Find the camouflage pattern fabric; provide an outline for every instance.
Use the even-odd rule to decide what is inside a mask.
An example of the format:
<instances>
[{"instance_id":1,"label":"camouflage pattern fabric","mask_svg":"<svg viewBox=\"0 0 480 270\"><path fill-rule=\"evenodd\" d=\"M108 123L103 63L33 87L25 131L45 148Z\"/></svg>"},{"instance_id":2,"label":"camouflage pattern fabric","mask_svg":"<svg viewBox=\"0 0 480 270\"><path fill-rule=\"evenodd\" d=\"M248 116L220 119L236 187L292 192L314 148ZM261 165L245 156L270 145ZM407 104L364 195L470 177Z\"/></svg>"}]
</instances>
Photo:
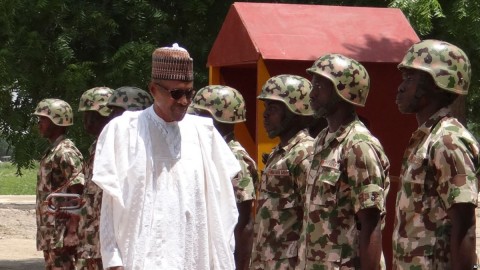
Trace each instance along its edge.
<instances>
[{"instance_id":1,"label":"camouflage pattern fabric","mask_svg":"<svg viewBox=\"0 0 480 270\"><path fill-rule=\"evenodd\" d=\"M66 248L61 248L45 250L43 252L45 263L45 270L55 270L59 269L72 270L77 270L74 265L75 257L75 247L64 247Z\"/></svg>"},{"instance_id":2,"label":"camouflage pattern fabric","mask_svg":"<svg viewBox=\"0 0 480 270\"><path fill-rule=\"evenodd\" d=\"M307 73L314 75L314 74L325 77L332 82L338 95L344 100L353 105L362 107L365 106L370 87L370 79L367 70L358 61L339 54L326 54L315 61L311 68L307 68Z\"/></svg>"},{"instance_id":3,"label":"camouflage pattern fabric","mask_svg":"<svg viewBox=\"0 0 480 270\"><path fill-rule=\"evenodd\" d=\"M309 116L314 114L309 102L310 98L309 95L312 88L310 81L305 78L295 75L284 74L272 77L263 85L261 94L257 98L261 100L273 100L283 102L291 112L298 115Z\"/></svg>"},{"instance_id":4,"label":"camouflage pattern fabric","mask_svg":"<svg viewBox=\"0 0 480 270\"><path fill-rule=\"evenodd\" d=\"M82 166L83 158L81 153L75 146L71 140L67 139L62 135L47 149L40 162L40 166L37 177L36 202L37 242L37 250L46 250L62 248L64 235L66 228L66 219L47 214L47 205L43 203L49 194L65 185L68 181L73 180L67 185L84 184L84 176L82 172ZM67 192L65 186L64 190L60 190L57 192Z\"/></svg>"},{"instance_id":5,"label":"camouflage pattern fabric","mask_svg":"<svg viewBox=\"0 0 480 270\"><path fill-rule=\"evenodd\" d=\"M434 80L437 86L447 91L462 95L467 94L471 79L471 65L466 53L456 46L446 42L437 40L424 40L412 45L404 57L402 61L398 66L399 69L406 68L411 68L421 70L430 74Z\"/></svg>"},{"instance_id":6,"label":"camouflage pattern fabric","mask_svg":"<svg viewBox=\"0 0 480 270\"><path fill-rule=\"evenodd\" d=\"M84 92L80 98L79 107L79 111L96 111L102 116L109 116L112 110L106 106L109 99L109 97L113 94L113 90L109 88L105 87L95 87Z\"/></svg>"},{"instance_id":7,"label":"camouflage pattern fabric","mask_svg":"<svg viewBox=\"0 0 480 270\"><path fill-rule=\"evenodd\" d=\"M456 203L466 203L477 204L478 183L479 145L475 139L455 118L451 117L449 109L443 108L433 115L413 133L403 158L400 180L400 189L397 194L395 227L393 237L394 269L451 269L450 238L451 222L447 215L447 210Z\"/></svg>"},{"instance_id":8,"label":"camouflage pattern fabric","mask_svg":"<svg viewBox=\"0 0 480 270\"><path fill-rule=\"evenodd\" d=\"M55 125L60 126L69 126L73 125L73 112L71 106L66 102L62 100L58 99L45 99L40 101L37 106L33 114L39 116L44 116L49 118Z\"/></svg>"},{"instance_id":9,"label":"camouflage pattern fabric","mask_svg":"<svg viewBox=\"0 0 480 270\"><path fill-rule=\"evenodd\" d=\"M241 169L240 171L232 180L236 202L239 203L246 201L255 199L255 185L258 181L258 176L257 167L255 162L248 154L238 141L231 140L228 145L239 162Z\"/></svg>"},{"instance_id":10,"label":"camouflage pattern fabric","mask_svg":"<svg viewBox=\"0 0 480 270\"><path fill-rule=\"evenodd\" d=\"M115 89L114 92L110 97L107 104L108 107L118 107L122 108L127 111L132 111L143 110L147 108L153 104L153 98L149 93L144 90L140 89L136 87L125 86Z\"/></svg>"},{"instance_id":11,"label":"camouflage pattern fabric","mask_svg":"<svg viewBox=\"0 0 480 270\"><path fill-rule=\"evenodd\" d=\"M223 123L240 123L246 121L246 108L244 99L240 92L233 88L221 85L211 85L200 89L195 95L189 108L189 113L193 113L197 115L201 115L195 110L204 110L210 113L211 116L217 121Z\"/></svg>"},{"instance_id":12,"label":"camouflage pattern fabric","mask_svg":"<svg viewBox=\"0 0 480 270\"><path fill-rule=\"evenodd\" d=\"M313 140L306 131L302 130L291 139L285 147L276 146L269 156L258 187L259 193L257 200L258 207L255 219L253 245L250 269L293 269L297 260L297 246L300 235L303 215L303 203L302 199L306 185L306 174L309 163L308 158L313 152Z\"/></svg>"},{"instance_id":13,"label":"camouflage pattern fabric","mask_svg":"<svg viewBox=\"0 0 480 270\"><path fill-rule=\"evenodd\" d=\"M77 255L80 260L80 264L77 264L77 268L93 270L98 268L92 268L93 266L97 267L98 263L88 262L91 260L101 259L100 248L100 240L99 236L100 228L100 214L102 198L102 189L92 181L94 156L97 140L95 140L89 148L90 157L84 167L85 181L85 185L84 192L82 197L84 204L80 212L80 220L78 228L80 242L77 249Z\"/></svg>"},{"instance_id":14,"label":"camouflage pattern fabric","mask_svg":"<svg viewBox=\"0 0 480 270\"><path fill-rule=\"evenodd\" d=\"M323 269L327 270L340 269L360 269L359 260L359 231L357 227L356 213L362 209L373 208L379 209L383 217L386 212L385 201L389 187L389 162L380 143L357 118L349 124L342 126L334 133L328 133L328 128L321 131L315 140L314 147L314 153L308 175L307 189L305 197L306 204L302 232L299 249L299 262L296 269ZM385 269L385 264L382 257L379 269Z\"/></svg>"}]
</instances>

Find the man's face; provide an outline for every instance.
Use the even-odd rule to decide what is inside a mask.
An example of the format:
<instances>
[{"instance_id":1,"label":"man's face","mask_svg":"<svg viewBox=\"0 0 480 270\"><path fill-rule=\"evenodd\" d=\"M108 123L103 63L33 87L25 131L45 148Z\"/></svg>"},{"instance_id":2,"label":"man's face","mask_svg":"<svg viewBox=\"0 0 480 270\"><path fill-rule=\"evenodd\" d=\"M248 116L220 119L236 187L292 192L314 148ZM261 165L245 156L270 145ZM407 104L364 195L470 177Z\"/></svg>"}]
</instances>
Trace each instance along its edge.
<instances>
[{"instance_id":1,"label":"man's face","mask_svg":"<svg viewBox=\"0 0 480 270\"><path fill-rule=\"evenodd\" d=\"M105 117L101 115L96 111L85 111L83 117L83 122L85 131L89 134L94 136L98 136L101 132L104 127L109 121L111 119L109 116Z\"/></svg>"},{"instance_id":2,"label":"man's face","mask_svg":"<svg viewBox=\"0 0 480 270\"><path fill-rule=\"evenodd\" d=\"M38 116L38 123L37 121L38 126L38 130L40 135L45 138L49 138L50 137L55 126L49 118L45 116Z\"/></svg>"},{"instance_id":3,"label":"man's face","mask_svg":"<svg viewBox=\"0 0 480 270\"><path fill-rule=\"evenodd\" d=\"M125 109L121 107L115 106L110 106L112 107L108 106L112 109L112 112L110 114L110 118L112 119L121 115L125 112Z\"/></svg>"},{"instance_id":4,"label":"man's face","mask_svg":"<svg viewBox=\"0 0 480 270\"><path fill-rule=\"evenodd\" d=\"M284 121L286 117L287 111L286 113L287 108L283 103L279 101L269 100L264 100L265 110L263 114L264 122L264 126L265 130L270 138L274 138L280 135L286 128L290 124Z\"/></svg>"},{"instance_id":5,"label":"man's face","mask_svg":"<svg viewBox=\"0 0 480 270\"><path fill-rule=\"evenodd\" d=\"M183 119L192 100L194 92L190 92L193 87L193 82L189 82L168 80L161 80L159 81L152 81L150 84L150 91L154 99L154 109L157 115L167 122L179 121ZM177 99L174 99L170 93L174 91L185 91L183 95ZM190 96L185 95L186 92Z\"/></svg>"},{"instance_id":6,"label":"man's face","mask_svg":"<svg viewBox=\"0 0 480 270\"><path fill-rule=\"evenodd\" d=\"M339 98L332 82L326 78L322 76L317 75L313 75L312 82L312 90L310 94L310 104L315 113L316 117L322 117L330 115L335 109L338 102Z\"/></svg>"},{"instance_id":7,"label":"man's face","mask_svg":"<svg viewBox=\"0 0 480 270\"><path fill-rule=\"evenodd\" d=\"M419 97L416 97L417 90L420 79L421 81L422 74L420 71L413 69L401 69L402 77L402 81L398 88L396 98L396 102L398 109L401 113L406 114L415 113L419 111L420 107L420 101Z\"/></svg>"}]
</instances>

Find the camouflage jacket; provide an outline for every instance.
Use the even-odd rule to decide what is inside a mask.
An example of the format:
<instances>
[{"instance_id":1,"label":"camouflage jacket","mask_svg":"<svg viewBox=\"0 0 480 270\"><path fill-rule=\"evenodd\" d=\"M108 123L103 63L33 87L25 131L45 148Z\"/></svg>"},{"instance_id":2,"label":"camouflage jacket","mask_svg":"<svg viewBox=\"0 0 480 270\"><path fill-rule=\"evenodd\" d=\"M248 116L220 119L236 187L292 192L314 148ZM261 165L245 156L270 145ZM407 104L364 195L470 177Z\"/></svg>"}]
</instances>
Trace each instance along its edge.
<instances>
[{"instance_id":1,"label":"camouflage jacket","mask_svg":"<svg viewBox=\"0 0 480 270\"><path fill-rule=\"evenodd\" d=\"M241 170L232 180L232 182L237 203L241 203L241 202L255 199L255 190L254 186L258 181L258 176L257 167L255 162L237 140L231 140L228 145L236 157L240 164Z\"/></svg>"},{"instance_id":2,"label":"camouflage jacket","mask_svg":"<svg viewBox=\"0 0 480 270\"><path fill-rule=\"evenodd\" d=\"M302 235L300 240L298 269L345 269L360 269L359 262L359 233L356 215L358 211L368 208L378 208L384 217L386 209L385 202L389 187L389 161L380 143L358 119L342 127L332 134L328 134L328 128L321 131L315 140L314 147L314 153L308 175L307 190L305 196L306 205L305 209ZM384 269L384 262L382 261L382 269Z\"/></svg>"},{"instance_id":3,"label":"camouflage jacket","mask_svg":"<svg viewBox=\"0 0 480 270\"><path fill-rule=\"evenodd\" d=\"M302 130L291 139L285 147L276 146L269 156L259 184L259 194L257 200L258 207L255 219L251 269L269 269L266 265L270 265L274 262L297 257L297 244L300 234L303 211L302 199L306 185L306 174L309 163L307 157L313 153L313 140L306 131ZM289 268L277 264L276 269ZM271 263L265 264L268 260Z\"/></svg>"},{"instance_id":4,"label":"camouflage jacket","mask_svg":"<svg viewBox=\"0 0 480 270\"><path fill-rule=\"evenodd\" d=\"M54 192L67 192L68 186L84 183L84 176L81 170L83 159L82 155L71 140L67 139L62 135L47 149L40 161L39 170L37 176L36 201L37 243L37 250L48 250L63 247L63 240L66 227L66 219L57 217L47 212L47 206L44 202L48 195Z\"/></svg>"},{"instance_id":5,"label":"camouflage jacket","mask_svg":"<svg viewBox=\"0 0 480 270\"><path fill-rule=\"evenodd\" d=\"M451 117L448 108L443 108L433 115L413 133L403 158L400 180L400 188L397 194L395 227L393 237L393 250L395 263L400 267L407 266L411 263L415 264L418 269L450 269L450 236L451 222L447 215L447 210L456 203L466 203L477 204L478 178L479 146L475 139L455 118Z\"/></svg>"},{"instance_id":6,"label":"camouflage jacket","mask_svg":"<svg viewBox=\"0 0 480 270\"><path fill-rule=\"evenodd\" d=\"M92 181L93 171L93 164L96 145L97 141L95 140L92 144L89 149L90 156L84 167L85 181L85 186L83 194L83 199L84 205L80 212L80 218L78 234L80 242L77 248L78 257L83 259L96 258L101 258L100 250L99 229L101 204L102 200L102 189Z\"/></svg>"}]
</instances>

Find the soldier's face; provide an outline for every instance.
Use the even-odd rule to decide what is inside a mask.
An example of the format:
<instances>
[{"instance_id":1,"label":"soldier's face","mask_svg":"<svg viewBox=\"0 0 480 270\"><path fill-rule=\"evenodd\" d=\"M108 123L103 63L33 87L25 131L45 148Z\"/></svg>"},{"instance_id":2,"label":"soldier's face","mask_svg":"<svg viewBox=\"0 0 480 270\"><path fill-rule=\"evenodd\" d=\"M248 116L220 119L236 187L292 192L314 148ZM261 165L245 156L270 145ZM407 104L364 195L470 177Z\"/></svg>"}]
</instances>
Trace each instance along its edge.
<instances>
[{"instance_id":1,"label":"soldier's face","mask_svg":"<svg viewBox=\"0 0 480 270\"><path fill-rule=\"evenodd\" d=\"M398 88L396 98L396 102L398 109L401 113L406 114L415 113L419 111L420 107L420 97L417 92L420 80L422 79L422 74L420 71L413 69L402 69L402 81Z\"/></svg>"},{"instance_id":2,"label":"soldier's face","mask_svg":"<svg viewBox=\"0 0 480 270\"><path fill-rule=\"evenodd\" d=\"M312 82L312 90L310 94L310 104L315 113L316 117L324 117L330 115L335 109L337 105L339 99L332 82L326 78L322 76L317 75L313 75Z\"/></svg>"},{"instance_id":3,"label":"soldier's face","mask_svg":"<svg viewBox=\"0 0 480 270\"><path fill-rule=\"evenodd\" d=\"M282 102L278 101L268 100L264 100L265 110L263 114L264 122L264 126L265 130L270 138L274 138L280 135L285 129L289 124L284 121L286 117L286 113L287 108Z\"/></svg>"},{"instance_id":4,"label":"soldier's face","mask_svg":"<svg viewBox=\"0 0 480 270\"><path fill-rule=\"evenodd\" d=\"M98 136L101 132L104 127L109 121L111 118L108 116L106 117L99 114L98 112L94 111L85 111L84 113L83 120L84 128L88 134L95 136Z\"/></svg>"},{"instance_id":5,"label":"soldier's face","mask_svg":"<svg viewBox=\"0 0 480 270\"><path fill-rule=\"evenodd\" d=\"M112 111L110 115L111 120L112 119L119 116L123 114L124 111L125 113L125 109L121 108L122 107L113 106L111 107Z\"/></svg>"},{"instance_id":6,"label":"soldier's face","mask_svg":"<svg viewBox=\"0 0 480 270\"><path fill-rule=\"evenodd\" d=\"M193 82L189 82L168 80L161 80L159 81L151 81L149 88L151 93L154 99L154 103L153 107L157 115L167 122L179 121L183 119L192 100L194 93L189 92L189 90L193 89ZM171 92L174 91L179 91L185 91L183 95L177 99L173 98Z\"/></svg>"},{"instance_id":7,"label":"soldier's face","mask_svg":"<svg viewBox=\"0 0 480 270\"><path fill-rule=\"evenodd\" d=\"M37 121L38 126L38 130L41 136L48 139L51 134L54 127L54 125L48 117L42 116L38 116L38 123Z\"/></svg>"}]
</instances>

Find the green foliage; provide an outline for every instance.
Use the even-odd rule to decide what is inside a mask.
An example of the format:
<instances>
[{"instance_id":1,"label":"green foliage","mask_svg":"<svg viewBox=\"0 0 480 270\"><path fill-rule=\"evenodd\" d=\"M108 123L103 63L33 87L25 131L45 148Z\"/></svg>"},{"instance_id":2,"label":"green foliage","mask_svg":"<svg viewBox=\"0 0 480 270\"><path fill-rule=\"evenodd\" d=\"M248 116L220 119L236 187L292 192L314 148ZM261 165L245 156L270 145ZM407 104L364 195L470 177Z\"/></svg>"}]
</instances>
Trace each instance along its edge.
<instances>
[{"instance_id":1,"label":"green foliage","mask_svg":"<svg viewBox=\"0 0 480 270\"><path fill-rule=\"evenodd\" d=\"M24 169L21 176L17 175L17 170L16 166L8 162L0 163L0 195L34 195L36 187L36 176L38 168L38 164L29 169Z\"/></svg>"},{"instance_id":2,"label":"green foliage","mask_svg":"<svg viewBox=\"0 0 480 270\"><path fill-rule=\"evenodd\" d=\"M82 115L77 112L79 98L84 91L96 86L106 86L113 88L128 85L146 89L150 76L151 54L156 47L169 46L175 42L188 49L195 60L196 84L207 85L208 72L205 66L209 51L231 2L227 1L196 0L192 1L144 1L140 0L106 1L87 0L83 1L61 0L0 0L0 91L0 134L14 147L13 162L21 168L28 168L32 166L32 161L39 158L48 143L36 133L36 118L31 114L39 101L44 98L60 98L70 103L76 114L74 118L75 125L69 130L69 135L75 142L82 152L86 154L92 139L85 135L81 119Z\"/></svg>"},{"instance_id":3,"label":"green foliage","mask_svg":"<svg viewBox=\"0 0 480 270\"><path fill-rule=\"evenodd\" d=\"M13 148L13 162L21 168L31 168L48 144L36 131L36 118L31 114L39 101L44 98L60 98L68 101L76 113L74 120L75 125L69 130L69 135L85 155L92 139L85 135L81 119L82 115L77 112L79 98L84 91L96 86L106 86L113 88L128 85L146 89L150 76L151 54L155 47L168 46L175 42L188 49L194 59L195 85L198 89L208 84L207 56L233 0L214 0L158 1L136 0L103 1L93 0L0 0L0 98L0 134ZM473 111L480 98L478 91L479 66L480 34L480 1L472 0L319 0L302 1L280 0L261 2L385 7L389 5L401 8L421 37L442 39L458 45L469 55L474 67L474 81L468 98L469 126L476 134L480 134L480 113Z\"/></svg>"}]
</instances>

